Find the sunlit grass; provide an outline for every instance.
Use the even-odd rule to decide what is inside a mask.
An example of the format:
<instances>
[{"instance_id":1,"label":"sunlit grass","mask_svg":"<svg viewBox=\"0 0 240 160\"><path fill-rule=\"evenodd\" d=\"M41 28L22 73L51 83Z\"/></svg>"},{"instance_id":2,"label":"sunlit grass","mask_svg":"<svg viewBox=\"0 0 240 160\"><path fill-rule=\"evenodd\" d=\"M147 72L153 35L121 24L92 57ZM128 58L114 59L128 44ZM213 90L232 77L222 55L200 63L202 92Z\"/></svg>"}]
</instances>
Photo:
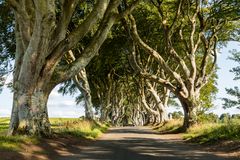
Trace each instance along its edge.
<instances>
[{"instance_id":1,"label":"sunlit grass","mask_svg":"<svg viewBox=\"0 0 240 160\"><path fill-rule=\"evenodd\" d=\"M2 136L6 135L8 128L10 119L8 118L0 118L0 136Z\"/></svg>"},{"instance_id":2,"label":"sunlit grass","mask_svg":"<svg viewBox=\"0 0 240 160\"><path fill-rule=\"evenodd\" d=\"M56 127L54 130L56 133L63 134L73 135L74 136L81 137L89 139L93 139L98 137L99 136L105 131L108 129L107 125L101 124L100 123L95 121L81 120L72 120L64 122L61 126Z\"/></svg>"},{"instance_id":3,"label":"sunlit grass","mask_svg":"<svg viewBox=\"0 0 240 160\"><path fill-rule=\"evenodd\" d=\"M21 149L21 144L28 143L38 143L38 139L36 137L19 135L13 136L5 136L7 135L7 131L9 126L9 123L10 119L8 118L0 118L0 149L5 150L14 150L16 151Z\"/></svg>"},{"instance_id":4,"label":"sunlit grass","mask_svg":"<svg viewBox=\"0 0 240 160\"><path fill-rule=\"evenodd\" d=\"M188 129L183 135L183 139L193 142L200 143L200 144L207 143L212 143L223 140L240 140L240 119L232 119L227 122L221 123L200 123ZM166 123L162 125L155 127L156 130L163 133L176 133L173 131L177 131L179 127L181 127L183 122L181 121L183 120L171 120Z\"/></svg>"},{"instance_id":5,"label":"sunlit grass","mask_svg":"<svg viewBox=\"0 0 240 160\"><path fill-rule=\"evenodd\" d=\"M154 127L154 129L160 132L173 132L182 126L183 120L181 119L178 119L174 120L170 120L163 124L157 125L159 126Z\"/></svg>"},{"instance_id":6,"label":"sunlit grass","mask_svg":"<svg viewBox=\"0 0 240 160\"><path fill-rule=\"evenodd\" d=\"M78 118L50 118L51 128L54 129L64 126L65 123L70 123L74 121L78 120Z\"/></svg>"},{"instance_id":7,"label":"sunlit grass","mask_svg":"<svg viewBox=\"0 0 240 160\"><path fill-rule=\"evenodd\" d=\"M52 128L53 133L61 136L62 135L68 135L91 139L97 138L99 136L105 131L107 130L107 126L98 122L93 121L89 121L76 118L50 118L50 120ZM28 144L30 143L35 144L39 143L40 139L36 137L30 136L19 135L11 136L6 136L9 125L9 118L0 118L0 149L3 150L12 150L17 151L21 149L21 145L24 144Z\"/></svg>"},{"instance_id":8,"label":"sunlit grass","mask_svg":"<svg viewBox=\"0 0 240 160\"><path fill-rule=\"evenodd\" d=\"M216 142L220 140L240 140L240 120L234 119L236 120L231 120L227 122L223 123L210 123L200 124L193 127L189 129L183 138L187 140L199 143L212 143Z\"/></svg>"},{"instance_id":9,"label":"sunlit grass","mask_svg":"<svg viewBox=\"0 0 240 160\"><path fill-rule=\"evenodd\" d=\"M14 136L9 136L1 135L0 138L0 149L7 150L12 150L17 151L21 149L21 145L23 144L27 144L31 143L33 144L37 144L39 141L37 137L29 136L18 135Z\"/></svg>"}]
</instances>

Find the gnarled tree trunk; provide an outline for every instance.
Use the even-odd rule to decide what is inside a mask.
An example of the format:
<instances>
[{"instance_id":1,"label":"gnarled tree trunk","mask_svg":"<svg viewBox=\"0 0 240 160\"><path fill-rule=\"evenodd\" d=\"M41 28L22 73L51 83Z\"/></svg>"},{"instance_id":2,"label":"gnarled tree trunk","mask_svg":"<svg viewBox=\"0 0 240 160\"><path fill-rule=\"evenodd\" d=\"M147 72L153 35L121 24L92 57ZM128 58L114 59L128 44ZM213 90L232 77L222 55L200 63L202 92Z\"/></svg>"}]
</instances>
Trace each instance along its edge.
<instances>
[{"instance_id":1,"label":"gnarled tree trunk","mask_svg":"<svg viewBox=\"0 0 240 160\"><path fill-rule=\"evenodd\" d=\"M50 92L49 90L45 91L36 88L34 91L24 90L26 91L19 90L14 92L14 99L12 113L9 130L10 135L14 134L18 131L27 134L41 135L48 136L51 134L51 130L50 123L48 118L47 103Z\"/></svg>"},{"instance_id":2,"label":"gnarled tree trunk","mask_svg":"<svg viewBox=\"0 0 240 160\"><path fill-rule=\"evenodd\" d=\"M74 77L74 81L76 85L83 95L84 96L85 108L85 117L90 120L94 119L93 108L91 93L90 87L88 81L86 72L85 68L83 69Z\"/></svg>"},{"instance_id":3,"label":"gnarled tree trunk","mask_svg":"<svg viewBox=\"0 0 240 160\"><path fill-rule=\"evenodd\" d=\"M51 133L48 117L46 104L51 91L56 85L65 81L73 77L90 62L93 57L97 54L99 49L105 40L111 28L116 20L124 16L133 10L137 3L136 1L120 15L116 12L121 0L99 0L95 3L91 12L83 20L80 24L70 31L68 27L77 6L80 2L78 0L60 1L57 6L54 0L28 1L22 1L8 0L13 9L15 17L16 49L13 83L14 94L12 114L9 130L9 135L15 134L18 127L24 134L47 135ZM76 46L96 25L97 30L90 41L88 45L83 51L81 55L72 63L68 65L61 65L60 61L65 54ZM55 13L57 9L59 12Z\"/></svg>"},{"instance_id":4,"label":"gnarled tree trunk","mask_svg":"<svg viewBox=\"0 0 240 160\"><path fill-rule=\"evenodd\" d=\"M196 124L197 124L197 110L199 106L199 104L197 100L181 98L179 98L180 101L184 111L184 122L182 128L183 131L185 131L190 127Z\"/></svg>"}]
</instances>

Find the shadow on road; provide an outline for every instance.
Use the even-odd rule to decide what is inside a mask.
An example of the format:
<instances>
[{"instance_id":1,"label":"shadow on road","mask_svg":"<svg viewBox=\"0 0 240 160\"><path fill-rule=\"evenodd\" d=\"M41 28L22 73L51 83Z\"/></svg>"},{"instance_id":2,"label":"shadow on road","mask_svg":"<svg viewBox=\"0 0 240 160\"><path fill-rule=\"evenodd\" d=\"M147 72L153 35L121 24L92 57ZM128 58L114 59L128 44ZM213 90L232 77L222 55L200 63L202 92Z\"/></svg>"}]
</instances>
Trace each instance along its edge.
<instances>
[{"instance_id":1,"label":"shadow on road","mask_svg":"<svg viewBox=\"0 0 240 160\"><path fill-rule=\"evenodd\" d=\"M215 155L204 151L201 151L199 147L195 145L191 145L179 142L166 140L167 139L161 139L161 136L150 130L142 128L131 128L127 127L129 128L115 129L111 130L100 139L92 143L85 145L77 146L79 145L69 147L66 155L59 155L54 159L63 160L188 160L224 160L224 158Z\"/></svg>"},{"instance_id":2,"label":"shadow on road","mask_svg":"<svg viewBox=\"0 0 240 160\"><path fill-rule=\"evenodd\" d=\"M164 136L145 127L124 127L120 128L115 128L111 129L99 139L95 141L87 141L82 139L71 137L60 137L52 139L44 139L40 144L36 145L37 149L35 151L32 147L32 153L23 157L20 153L13 158L4 157L0 156L0 160L3 159L36 160L224 160L224 158L218 156L207 152L202 150L199 146L187 144L183 142L172 139L171 140L164 138ZM236 160L233 158L227 158L230 160Z\"/></svg>"}]
</instances>

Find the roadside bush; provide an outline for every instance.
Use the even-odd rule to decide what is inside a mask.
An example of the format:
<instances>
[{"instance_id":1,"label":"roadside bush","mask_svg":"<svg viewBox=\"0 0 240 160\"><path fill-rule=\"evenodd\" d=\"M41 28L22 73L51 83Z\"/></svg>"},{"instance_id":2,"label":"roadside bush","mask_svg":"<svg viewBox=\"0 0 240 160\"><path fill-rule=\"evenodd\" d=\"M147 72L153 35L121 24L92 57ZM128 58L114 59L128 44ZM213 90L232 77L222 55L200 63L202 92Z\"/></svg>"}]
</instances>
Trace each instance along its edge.
<instances>
[{"instance_id":1,"label":"roadside bush","mask_svg":"<svg viewBox=\"0 0 240 160\"><path fill-rule=\"evenodd\" d=\"M198 123L217 123L219 120L218 115L217 115L213 113L207 113L209 114L204 113L199 115L198 116Z\"/></svg>"},{"instance_id":2,"label":"roadside bush","mask_svg":"<svg viewBox=\"0 0 240 160\"><path fill-rule=\"evenodd\" d=\"M221 118L219 118L221 122L225 123L228 122L231 118L230 114L228 113L224 113L219 117Z\"/></svg>"}]
</instances>

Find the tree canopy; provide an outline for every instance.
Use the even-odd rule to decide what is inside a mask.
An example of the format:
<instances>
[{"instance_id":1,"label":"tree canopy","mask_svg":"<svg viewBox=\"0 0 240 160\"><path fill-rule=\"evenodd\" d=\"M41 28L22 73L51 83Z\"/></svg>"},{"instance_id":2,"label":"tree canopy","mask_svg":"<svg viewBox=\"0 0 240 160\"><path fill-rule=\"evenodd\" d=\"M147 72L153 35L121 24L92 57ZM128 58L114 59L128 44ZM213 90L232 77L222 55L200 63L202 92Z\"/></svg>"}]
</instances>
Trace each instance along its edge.
<instances>
[{"instance_id":1,"label":"tree canopy","mask_svg":"<svg viewBox=\"0 0 240 160\"><path fill-rule=\"evenodd\" d=\"M101 121L109 121L115 125L129 124L140 125L147 123L162 123L168 120L166 109L175 97L179 100L184 110L184 121L183 128L186 129L197 122L199 114L204 112L213 106L213 102L217 90L216 85L217 73L216 75L218 50L230 40L240 41L240 3L236 0L151 0L147 1L133 0L88 0L84 1L72 0L64 0L60 1L50 0L36 1L0 0L0 52L0 89L4 83L6 75L11 72L13 73L13 82L12 86L14 94L13 105L9 134L14 134L20 128L29 134L47 135L51 133L47 110L47 103L49 95L56 85L61 84L60 93L76 93L77 89L82 92L76 98L77 103L84 99L86 106L86 117L93 118L92 106L99 113ZM224 99L226 107L239 106L239 88L227 89L228 93L235 96L237 100ZM240 70L238 65L231 70L236 76L235 81L240 79ZM236 50L231 59L240 63L240 53ZM11 66L14 60L14 67Z\"/></svg>"}]
</instances>

